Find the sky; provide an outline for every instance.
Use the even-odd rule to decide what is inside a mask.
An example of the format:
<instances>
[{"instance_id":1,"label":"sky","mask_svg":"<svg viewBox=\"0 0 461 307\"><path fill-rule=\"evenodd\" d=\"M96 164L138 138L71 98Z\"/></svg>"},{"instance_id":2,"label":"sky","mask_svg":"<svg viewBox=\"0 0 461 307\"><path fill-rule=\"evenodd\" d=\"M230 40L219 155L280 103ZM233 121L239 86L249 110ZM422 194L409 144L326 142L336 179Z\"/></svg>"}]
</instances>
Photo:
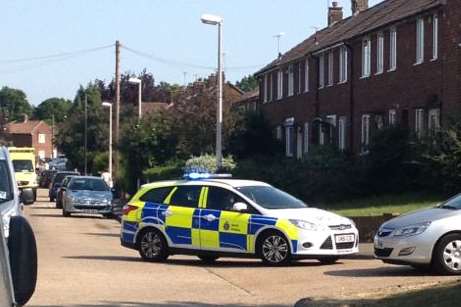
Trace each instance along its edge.
<instances>
[{"instance_id":1,"label":"sky","mask_svg":"<svg viewBox=\"0 0 461 307\"><path fill-rule=\"evenodd\" d=\"M97 78L108 81L114 77L115 53L113 45L118 39L123 46L150 56L140 56L126 49L121 50L121 72L140 73L144 68L153 73L157 82L163 81L181 84L209 75L217 64L217 27L200 23L200 15L207 13L219 15L224 18L223 31L226 79L233 82L253 73L274 59L277 54L277 42L274 35L282 32L286 34L281 38L281 52L286 51L312 34L316 29L326 27L328 0L38 0L0 1L0 34L2 38L0 50L0 87L7 86L23 90L32 104L37 105L47 98L58 97L73 99L78 88ZM346 16L350 15L350 0L339 0ZM54 58L47 56L65 53L69 55ZM370 0L370 6L378 3L383 0Z\"/></svg>"}]
</instances>

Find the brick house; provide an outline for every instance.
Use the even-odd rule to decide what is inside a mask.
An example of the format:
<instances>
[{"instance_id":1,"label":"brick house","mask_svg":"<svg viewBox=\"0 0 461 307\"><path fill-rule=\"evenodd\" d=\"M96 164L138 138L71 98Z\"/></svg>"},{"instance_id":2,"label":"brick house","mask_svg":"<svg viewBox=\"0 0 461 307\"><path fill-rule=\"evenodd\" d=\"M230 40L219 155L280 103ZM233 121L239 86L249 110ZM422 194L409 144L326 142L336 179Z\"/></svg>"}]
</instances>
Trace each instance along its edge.
<instances>
[{"instance_id":1,"label":"brick house","mask_svg":"<svg viewBox=\"0 0 461 307\"><path fill-rule=\"evenodd\" d=\"M10 142L16 147L34 147L37 161L42 160L47 160L53 158L53 130L45 121L29 120L26 116L23 122L12 122L6 125L6 136L9 142Z\"/></svg>"},{"instance_id":2,"label":"brick house","mask_svg":"<svg viewBox=\"0 0 461 307\"><path fill-rule=\"evenodd\" d=\"M244 93L241 98L241 99L234 102L233 107L240 110L244 112L254 112L258 110L258 105L260 96L259 89L257 89L252 91Z\"/></svg>"},{"instance_id":3,"label":"brick house","mask_svg":"<svg viewBox=\"0 0 461 307\"><path fill-rule=\"evenodd\" d=\"M334 1L328 11L328 26L314 34L255 74L260 82L260 109L272 123L276 136L285 143L286 156L300 158L308 153L311 145L334 144L341 149L358 153L366 151L373 132L386 126L401 125L409 128L419 137L423 137L441 125L448 114L453 113L461 104L461 9L459 1L451 0L386 0L373 7L368 8L368 0L351 0L353 13L351 17L343 19L343 9Z\"/></svg>"}]
</instances>

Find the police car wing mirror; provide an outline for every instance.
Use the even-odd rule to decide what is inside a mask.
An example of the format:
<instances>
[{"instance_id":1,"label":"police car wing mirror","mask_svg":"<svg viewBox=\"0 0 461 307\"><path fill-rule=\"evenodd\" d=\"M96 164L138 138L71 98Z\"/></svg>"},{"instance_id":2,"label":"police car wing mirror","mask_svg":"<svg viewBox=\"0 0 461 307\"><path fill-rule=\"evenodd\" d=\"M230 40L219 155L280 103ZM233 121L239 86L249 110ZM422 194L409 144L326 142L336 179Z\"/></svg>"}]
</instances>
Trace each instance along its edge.
<instances>
[{"instance_id":1,"label":"police car wing mirror","mask_svg":"<svg viewBox=\"0 0 461 307\"><path fill-rule=\"evenodd\" d=\"M248 210L248 208L247 204L246 204L242 202L238 202L233 205L233 211L242 212L244 212Z\"/></svg>"},{"instance_id":2,"label":"police car wing mirror","mask_svg":"<svg viewBox=\"0 0 461 307\"><path fill-rule=\"evenodd\" d=\"M20 196L21 202L25 205L30 205L34 203L34 193L32 189L23 189L21 192Z\"/></svg>"}]
</instances>

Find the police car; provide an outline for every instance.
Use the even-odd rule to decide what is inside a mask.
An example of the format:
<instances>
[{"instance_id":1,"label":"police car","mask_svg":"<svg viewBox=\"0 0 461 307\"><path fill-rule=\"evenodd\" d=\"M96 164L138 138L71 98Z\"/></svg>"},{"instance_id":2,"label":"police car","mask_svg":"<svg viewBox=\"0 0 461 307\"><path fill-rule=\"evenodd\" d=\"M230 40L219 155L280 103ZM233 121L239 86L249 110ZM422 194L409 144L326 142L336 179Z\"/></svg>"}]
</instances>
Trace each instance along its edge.
<instances>
[{"instance_id":1,"label":"police car","mask_svg":"<svg viewBox=\"0 0 461 307\"><path fill-rule=\"evenodd\" d=\"M335 263L340 257L357 253L359 240L357 227L351 220L326 211L309 207L301 201L290 195L263 182L222 178L205 174L191 174L187 180L156 182L142 186L123 209L121 236L121 246L137 250L143 259L149 261L161 261L174 254L189 254L196 255L205 262L213 262L220 256L257 257L271 265L281 265L289 263L293 259L316 259L325 264Z\"/></svg>"}]
</instances>

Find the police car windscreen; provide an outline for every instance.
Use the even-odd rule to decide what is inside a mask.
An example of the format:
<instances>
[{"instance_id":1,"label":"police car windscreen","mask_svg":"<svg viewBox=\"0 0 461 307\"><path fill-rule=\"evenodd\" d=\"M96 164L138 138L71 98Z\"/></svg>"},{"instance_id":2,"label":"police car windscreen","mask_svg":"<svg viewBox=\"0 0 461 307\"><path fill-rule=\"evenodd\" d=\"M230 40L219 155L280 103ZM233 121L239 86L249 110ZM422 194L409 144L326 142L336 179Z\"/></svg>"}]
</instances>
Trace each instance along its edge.
<instances>
[{"instance_id":1,"label":"police car windscreen","mask_svg":"<svg viewBox=\"0 0 461 307\"><path fill-rule=\"evenodd\" d=\"M15 172L34 172L34 170L33 165L31 160L13 160L13 164Z\"/></svg>"},{"instance_id":2,"label":"police car windscreen","mask_svg":"<svg viewBox=\"0 0 461 307\"><path fill-rule=\"evenodd\" d=\"M249 186L245 187L240 187L236 189L259 205L267 209L292 209L307 208L308 206L300 200L294 197L287 193L273 187L267 186Z\"/></svg>"},{"instance_id":3,"label":"police car windscreen","mask_svg":"<svg viewBox=\"0 0 461 307\"><path fill-rule=\"evenodd\" d=\"M13 196L13 192L12 191L10 175L9 175L7 162L3 160L0 160L0 203L1 203L12 200Z\"/></svg>"}]
</instances>

